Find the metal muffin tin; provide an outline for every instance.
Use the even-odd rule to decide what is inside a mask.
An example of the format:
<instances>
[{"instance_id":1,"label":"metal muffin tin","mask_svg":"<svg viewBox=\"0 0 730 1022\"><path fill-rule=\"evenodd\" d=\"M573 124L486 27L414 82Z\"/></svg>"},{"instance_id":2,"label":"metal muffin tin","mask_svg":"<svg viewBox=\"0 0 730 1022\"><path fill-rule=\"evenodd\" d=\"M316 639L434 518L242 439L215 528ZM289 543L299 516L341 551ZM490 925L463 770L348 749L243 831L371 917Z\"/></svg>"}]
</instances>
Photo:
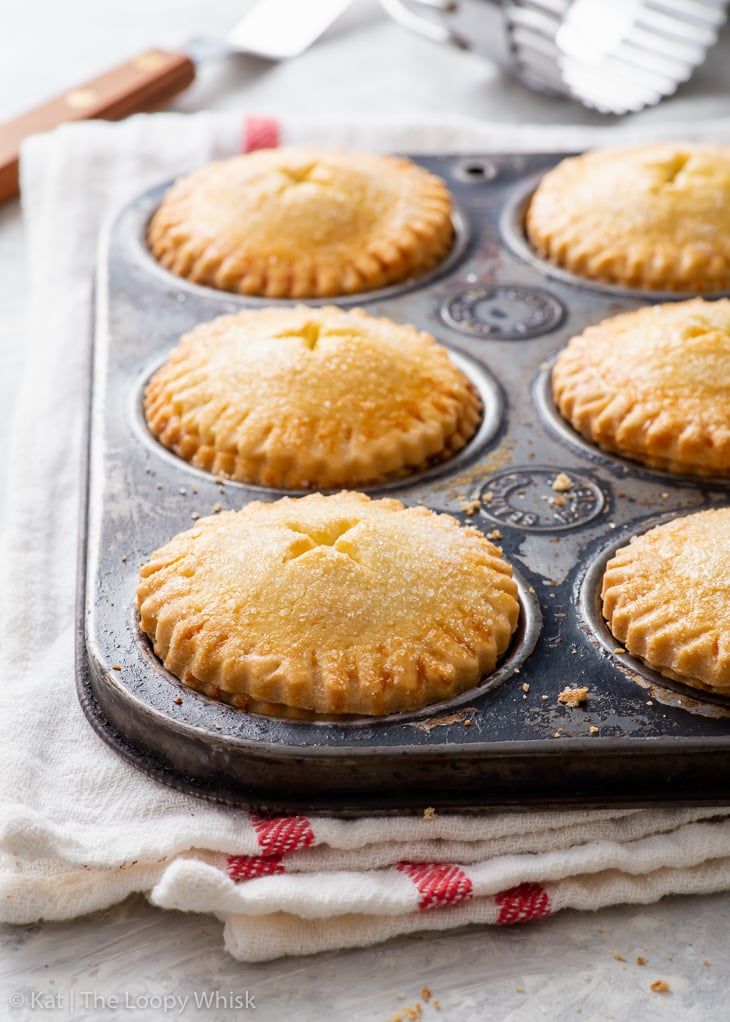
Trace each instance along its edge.
<instances>
[{"instance_id":1,"label":"metal muffin tin","mask_svg":"<svg viewBox=\"0 0 730 1022\"><path fill-rule=\"evenodd\" d=\"M151 190L123 209L103 237L97 275L86 518L81 539L77 668L79 698L90 723L111 746L148 774L177 788L216 800L267 811L360 813L510 807L726 803L730 789L730 700L671 682L620 650L601 617L598 597L603 566L616 546L667 518L729 503L728 481L674 476L605 454L579 438L554 410L549 389L549 362L571 335L608 316L668 297L588 283L541 262L530 250L521 231L524 206L539 175L563 157L557 154L414 158L446 180L456 201L456 245L447 262L418 282L332 301L414 324L436 336L475 383L485 403L485 419L475 439L453 460L369 491L427 505L493 535L516 570L523 615L510 649L495 673L458 699L414 713L381 718L294 720L248 714L186 689L164 670L138 629L134 601L139 567L153 550L217 506L237 508L253 499L278 500L283 491L218 481L167 452L149 435L140 410L144 382L185 332L198 323L239 309L279 303L236 296L183 282L158 266L144 246L145 227L166 186ZM572 709L557 703L558 694L566 685L587 685L588 703ZM574 485L560 494L551 484L564 471Z\"/></svg>"}]
</instances>

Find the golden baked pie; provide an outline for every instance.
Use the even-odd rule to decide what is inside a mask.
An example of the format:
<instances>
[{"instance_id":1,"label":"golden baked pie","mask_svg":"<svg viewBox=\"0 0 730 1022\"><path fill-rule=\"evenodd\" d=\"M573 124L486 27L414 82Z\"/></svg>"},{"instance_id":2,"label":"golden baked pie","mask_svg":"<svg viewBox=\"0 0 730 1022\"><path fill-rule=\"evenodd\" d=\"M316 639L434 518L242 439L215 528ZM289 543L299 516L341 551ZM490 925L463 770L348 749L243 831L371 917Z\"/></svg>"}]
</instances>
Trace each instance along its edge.
<instances>
[{"instance_id":1,"label":"golden baked pie","mask_svg":"<svg viewBox=\"0 0 730 1022\"><path fill-rule=\"evenodd\" d=\"M248 295L303 298L363 292L415 278L437 265L449 251L453 240L451 195L442 180L406 159L382 155L301 147L261 150L213 163L177 181L166 194L149 224L148 241L153 255L172 272L199 284Z\"/></svg>"},{"instance_id":2,"label":"golden baked pie","mask_svg":"<svg viewBox=\"0 0 730 1022\"><path fill-rule=\"evenodd\" d=\"M678 518L634 538L614 555L606 567L602 589L603 613L613 634L628 651L662 674L693 686L730 694L730 508L709 510Z\"/></svg>"},{"instance_id":3,"label":"golden baked pie","mask_svg":"<svg viewBox=\"0 0 730 1022\"><path fill-rule=\"evenodd\" d=\"M552 373L553 396L560 412L576 430L601 447L656 467L684 473L730 475L730 300L695 300L646 307L605 320L572 339L558 357Z\"/></svg>"},{"instance_id":4,"label":"golden baked pie","mask_svg":"<svg viewBox=\"0 0 730 1022\"><path fill-rule=\"evenodd\" d=\"M255 503L203 519L154 553L142 570L137 595L141 624L162 663L187 686L242 708L251 708L251 701L295 707L320 713L379 714L417 708L452 697L477 684L506 650L518 620L519 606L510 567L493 544L475 529L460 526L454 518L390 499L373 500L356 492Z\"/></svg>"},{"instance_id":5,"label":"golden baked pie","mask_svg":"<svg viewBox=\"0 0 730 1022\"><path fill-rule=\"evenodd\" d=\"M599 281L636 288L671 291L708 292L730 289L730 146L666 143L628 148L601 150L565 160L544 176L529 205L526 222L527 236L538 254L573 273Z\"/></svg>"},{"instance_id":6,"label":"golden baked pie","mask_svg":"<svg viewBox=\"0 0 730 1022\"><path fill-rule=\"evenodd\" d=\"M184 337L146 387L144 405L148 426L162 443L196 466L246 482L289 488L332 488L377 482L412 471L458 451L476 431L482 407L473 385L429 334L384 318L372 318L361 310L297 307L248 310L203 324Z\"/></svg>"}]
</instances>

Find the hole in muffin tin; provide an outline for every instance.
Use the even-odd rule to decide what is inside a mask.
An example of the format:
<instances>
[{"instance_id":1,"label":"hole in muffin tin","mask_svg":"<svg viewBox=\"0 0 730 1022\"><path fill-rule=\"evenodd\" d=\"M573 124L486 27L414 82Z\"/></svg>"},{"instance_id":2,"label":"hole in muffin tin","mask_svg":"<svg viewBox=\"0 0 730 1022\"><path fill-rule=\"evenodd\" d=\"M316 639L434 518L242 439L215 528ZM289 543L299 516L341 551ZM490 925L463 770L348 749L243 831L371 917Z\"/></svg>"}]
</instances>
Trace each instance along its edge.
<instances>
[{"instance_id":1,"label":"hole in muffin tin","mask_svg":"<svg viewBox=\"0 0 730 1022\"><path fill-rule=\"evenodd\" d=\"M610 541L603 545L588 566L579 584L578 606L580 614L598 643L620 667L624 676L644 689L650 699L662 705L674 707L703 716L715 718L730 717L730 697L700 688L695 688L668 677L648 666L639 658L628 652L616 652L624 646L612 633L602 613L601 591L606 565L616 552L630 542L631 538L683 515L676 511L629 524L611 536Z\"/></svg>"},{"instance_id":2,"label":"hole in muffin tin","mask_svg":"<svg viewBox=\"0 0 730 1022\"><path fill-rule=\"evenodd\" d=\"M693 291L664 291L633 288L604 282L575 274L539 256L528 240L525 225L526 213L533 195L545 172L528 178L518 185L504 207L500 222L500 232L508 248L524 262L543 275L569 285L600 292L618 297L648 301L653 303L685 300L697 297L711 299L730 295L730 291L714 291L701 294Z\"/></svg>"},{"instance_id":3,"label":"hole in muffin tin","mask_svg":"<svg viewBox=\"0 0 730 1022\"><path fill-rule=\"evenodd\" d=\"M450 457L433 463L420 470L380 482L366 485L350 484L349 488L370 494L406 488L461 469L483 451L496 437L503 423L505 408L503 393L497 381L480 365L464 354L449 349L444 346L450 358L475 387L482 404L482 417L476 432L463 448ZM182 472L191 474L210 483L219 477L188 462L163 445L150 431L145 418L143 403L144 390L151 376L166 361L166 357L146 370L134 391L133 421L139 436L147 446ZM277 496L300 496L315 492L335 492L346 487L324 490L316 485L309 488L280 488L245 482L222 476L226 486Z\"/></svg>"},{"instance_id":4,"label":"hole in muffin tin","mask_svg":"<svg viewBox=\"0 0 730 1022\"><path fill-rule=\"evenodd\" d=\"M461 182L477 185L489 183L499 177L499 169L493 161L483 157L472 157L464 159L455 165L452 175Z\"/></svg>"},{"instance_id":5,"label":"hole in muffin tin","mask_svg":"<svg viewBox=\"0 0 730 1022\"><path fill-rule=\"evenodd\" d=\"M452 220L454 235L452 247L442 261L421 275L374 290L318 297L278 298L253 295L245 295L193 282L175 274L163 266L154 256L148 247L146 235L150 219L157 209L164 194L173 182L169 181L145 194L137 201L135 211L139 219L139 227L134 237L135 255L138 262L142 263L147 271L162 277L167 286L173 286L181 291L204 296L220 301L237 303L244 307L261 307L303 305L318 306L333 304L340 306L360 305L392 298L430 284L453 270L463 257L469 245L471 234L468 220L452 198Z\"/></svg>"},{"instance_id":6,"label":"hole in muffin tin","mask_svg":"<svg viewBox=\"0 0 730 1022\"><path fill-rule=\"evenodd\" d=\"M473 687L449 699L417 709L379 716L347 715L309 715L300 717L278 716L243 710L207 696L182 684L177 677L167 670L154 652L149 638L140 630L137 610L132 608L130 625L136 638L136 643L143 660L170 685L172 692L196 702L196 717L200 717L199 726L207 727L207 711L226 710L230 713L271 720L280 720L288 724L354 727L371 727L381 724L424 721L466 707L475 700L489 693L515 674L527 660L535 648L542 626L542 618L539 601L525 580L513 569L513 577L516 584L520 613L518 623L507 650L493 671ZM166 706L169 701L166 694L161 702Z\"/></svg>"},{"instance_id":7,"label":"hole in muffin tin","mask_svg":"<svg viewBox=\"0 0 730 1022\"><path fill-rule=\"evenodd\" d=\"M591 460L612 464L622 468L625 474L629 472L672 483L688 483L698 486L708 485L730 487L730 477L722 477L697 473L681 473L662 468L649 466L638 460L633 460L620 454L605 450L582 436L563 418L553 400L551 384L553 362L538 374L533 383L533 399L539 414L552 433L569 446L579 451Z\"/></svg>"}]
</instances>

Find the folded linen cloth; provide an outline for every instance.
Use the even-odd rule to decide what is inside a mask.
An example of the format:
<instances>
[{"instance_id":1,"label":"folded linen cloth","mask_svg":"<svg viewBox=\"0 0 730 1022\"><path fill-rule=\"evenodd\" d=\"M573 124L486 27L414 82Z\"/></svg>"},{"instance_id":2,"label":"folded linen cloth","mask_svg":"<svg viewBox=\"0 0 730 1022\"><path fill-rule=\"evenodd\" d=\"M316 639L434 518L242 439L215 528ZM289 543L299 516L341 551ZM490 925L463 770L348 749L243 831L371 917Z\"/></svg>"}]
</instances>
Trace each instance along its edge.
<instances>
[{"instance_id":1,"label":"folded linen cloth","mask_svg":"<svg viewBox=\"0 0 730 1022\"><path fill-rule=\"evenodd\" d=\"M641 136L630 129L504 128L464 120L260 118L203 114L142 116L118 125L80 124L29 140L22 154L22 183L30 253L31 301L27 366L10 435L7 524L1 540L5 580L0 619L3 677L0 686L0 919L14 922L67 918L108 906L139 890L161 907L215 913L225 924L225 943L231 954L250 961L372 943L415 930L443 929L471 922L507 924L536 919L565 907L590 909L621 902L649 902L668 894L730 889L730 809L578 811L422 818L392 817L353 821L298 817L265 819L191 798L146 778L108 749L88 726L75 699L73 662L74 602L80 461L92 279L99 226L112 209L144 188L221 155L291 141L409 152L572 149ZM663 130L663 135L729 141L730 121Z\"/></svg>"}]
</instances>

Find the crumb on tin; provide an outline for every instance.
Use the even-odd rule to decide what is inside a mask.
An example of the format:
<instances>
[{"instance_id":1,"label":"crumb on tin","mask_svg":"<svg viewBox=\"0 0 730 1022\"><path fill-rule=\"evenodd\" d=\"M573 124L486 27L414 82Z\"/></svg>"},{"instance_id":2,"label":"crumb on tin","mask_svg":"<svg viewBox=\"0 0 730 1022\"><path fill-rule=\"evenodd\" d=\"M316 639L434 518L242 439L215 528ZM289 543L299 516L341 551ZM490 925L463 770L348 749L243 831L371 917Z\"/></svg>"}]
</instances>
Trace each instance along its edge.
<instances>
[{"instance_id":1,"label":"crumb on tin","mask_svg":"<svg viewBox=\"0 0 730 1022\"><path fill-rule=\"evenodd\" d=\"M552 489L557 492L565 492L571 489L574 485L572 480L564 471L557 474L552 483Z\"/></svg>"},{"instance_id":2,"label":"crumb on tin","mask_svg":"<svg viewBox=\"0 0 730 1022\"><path fill-rule=\"evenodd\" d=\"M650 991L657 993L665 994L670 992L670 987L667 981L658 979L650 984Z\"/></svg>"},{"instance_id":3,"label":"crumb on tin","mask_svg":"<svg viewBox=\"0 0 730 1022\"><path fill-rule=\"evenodd\" d=\"M437 818L437 810L433 807L426 807L423 812L423 820L432 820Z\"/></svg>"},{"instance_id":4,"label":"crumb on tin","mask_svg":"<svg viewBox=\"0 0 730 1022\"><path fill-rule=\"evenodd\" d=\"M560 703L570 707L578 707L587 701L589 692L588 687L566 687L560 692L557 698Z\"/></svg>"}]
</instances>

